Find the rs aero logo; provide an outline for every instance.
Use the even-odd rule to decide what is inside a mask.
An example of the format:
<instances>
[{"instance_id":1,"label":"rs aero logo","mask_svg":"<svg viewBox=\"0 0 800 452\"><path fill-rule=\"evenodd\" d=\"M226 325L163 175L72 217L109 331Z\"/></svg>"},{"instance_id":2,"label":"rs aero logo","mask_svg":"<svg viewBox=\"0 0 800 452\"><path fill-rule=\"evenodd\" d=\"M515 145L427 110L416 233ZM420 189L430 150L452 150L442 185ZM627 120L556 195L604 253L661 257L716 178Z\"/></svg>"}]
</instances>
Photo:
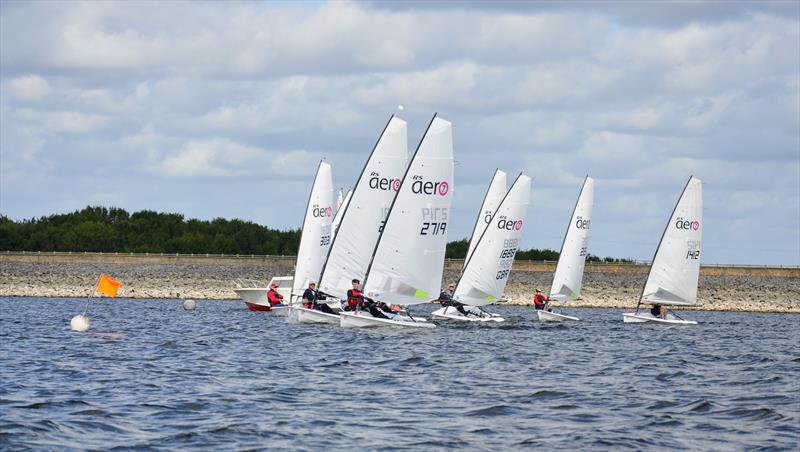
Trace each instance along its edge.
<instances>
[{"instance_id":1,"label":"rs aero logo","mask_svg":"<svg viewBox=\"0 0 800 452\"><path fill-rule=\"evenodd\" d=\"M422 176L416 175L413 178L412 187L412 192L416 194L435 195L439 195L443 197L447 195L449 191L449 183L445 181L435 182L423 180Z\"/></svg>"},{"instance_id":2,"label":"rs aero logo","mask_svg":"<svg viewBox=\"0 0 800 452\"><path fill-rule=\"evenodd\" d=\"M320 207L316 205L315 205L312 210L312 215L316 218L331 217L333 212L332 207Z\"/></svg>"},{"instance_id":3,"label":"rs aero logo","mask_svg":"<svg viewBox=\"0 0 800 452\"><path fill-rule=\"evenodd\" d=\"M681 217L676 218L675 228L680 229L696 231L700 229L700 222L696 220L686 220Z\"/></svg>"},{"instance_id":4,"label":"rs aero logo","mask_svg":"<svg viewBox=\"0 0 800 452\"><path fill-rule=\"evenodd\" d=\"M499 229L511 231L512 230L518 231L522 229L523 223L523 219L515 220L510 220L504 217L503 217L498 220L497 225Z\"/></svg>"},{"instance_id":5,"label":"rs aero logo","mask_svg":"<svg viewBox=\"0 0 800 452\"><path fill-rule=\"evenodd\" d=\"M372 172L369 181L369 187L372 189L382 190L385 191L392 190L398 192L400 188L402 182L400 178L390 178L380 177L379 173Z\"/></svg>"}]
</instances>

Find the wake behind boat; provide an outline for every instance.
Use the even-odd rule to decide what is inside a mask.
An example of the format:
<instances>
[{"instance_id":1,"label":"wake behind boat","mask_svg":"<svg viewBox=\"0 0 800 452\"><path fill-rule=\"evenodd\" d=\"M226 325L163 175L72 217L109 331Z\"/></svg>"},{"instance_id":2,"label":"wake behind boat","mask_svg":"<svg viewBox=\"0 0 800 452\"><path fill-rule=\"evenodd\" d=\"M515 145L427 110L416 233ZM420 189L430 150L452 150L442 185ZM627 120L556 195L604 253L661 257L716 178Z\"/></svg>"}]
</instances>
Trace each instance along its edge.
<instances>
[{"instance_id":1,"label":"wake behind boat","mask_svg":"<svg viewBox=\"0 0 800 452\"><path fill-rule=\"evenodd\" d=\"M669 219L657 248L635 312L622 314L624 323L648 323L682 325L694 325L698 322L682 319L673 313L667 313L665 306L690 306L696 304L700 262L702 211L702 182L691 175ZM639 310L642 304L654 305L650 312Z\"/></svg>"}]
</instances>

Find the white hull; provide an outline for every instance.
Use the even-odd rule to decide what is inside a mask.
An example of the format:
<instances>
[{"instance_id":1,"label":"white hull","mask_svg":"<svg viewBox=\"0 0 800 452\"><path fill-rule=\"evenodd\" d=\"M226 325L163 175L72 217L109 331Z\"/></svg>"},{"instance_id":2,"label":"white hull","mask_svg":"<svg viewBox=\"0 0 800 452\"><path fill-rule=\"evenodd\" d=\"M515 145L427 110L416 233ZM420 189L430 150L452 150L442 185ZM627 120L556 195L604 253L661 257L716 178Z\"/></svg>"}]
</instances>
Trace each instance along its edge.
<instances>
[{"instance_id":1,"label":"white hull","mask_svg":"<svg viewBox=\"0 0 800 452\"><path fill-rule=\"evenodd\" d=\"M434 311L431 315L433 320L450 320L470 322L502 322L506 320L497 314L493 314L482 311L486 316L482 317L474 316L465 316L459 312L455 307L444 307ZM464 307L469 313L470 307Z\"/></svg>"},{"instance_id":2,"label":"white hull","mask_svg":"<svg viewBox=\"0 0 800 452\"><path fill-rule=\"evenodd\" d=\"M331 314L316 310L310 309L300 306L294 306L289 309L289 316L290 320L299 323L333 324L339 324L340 320L339 315Z\"/></svg>"},{"instance_id":3,"label":"white hull","mask_svg":"<svg viewBox=\"0 0 800 452\"><path fill-rule=\"evenodd\" d=\"M654 316L648 312L644 311L639 311L641 312L623 313L623 323L651 323L675 325L696 325L697 321L685 320L680 319L669 313L666 319Z\"/></svg>"},{"instance_id":4,"label":"white hull","mask_svg":"<svg viewBox=\"0 0 800 452\"><path fill-rule=\"evenodd\" d=\"M283 317L287 316L288 313L290 309L289 306L280 306L276 307L271 307L270 312L272 316L279 316Z\"/></svg>"},{"instance_id":5,"label":"white hull","mask_svg":"<svg viewBox=\"0 0 800 452\"><path fill-rule=\"evenodd\" d=\"M554 322L575 321L579 321L579 318L542 310L537 310L538 320L544 322Z\"/></svg>"},{"instance_id":6,"label":"white hull","mask_svg":"<svg viewBox=\"0 0 800 452\"><path fill-rule=\"evenodd\" d=\"M340 316L340 326L344 328L353 328L392 327L425 328L433 328L436 326L421 319L412 320L400 319L398 316L393 319L385 319L377 318L366 312L361 311L357 314L353 312L342 312Z\"/></svg>"},{"instance_id":7,"label":"white hull","mask_svg":"<svg viewBox=\"0 0 800 452\"><path fill-rule=\"evenodd\" d=\"M251 288L237 288L233 290L239 297L243 301L249 306L250 305L270 307L267 297L268 288L261 288L253 287Z\"/></svg>"}]
</instances>

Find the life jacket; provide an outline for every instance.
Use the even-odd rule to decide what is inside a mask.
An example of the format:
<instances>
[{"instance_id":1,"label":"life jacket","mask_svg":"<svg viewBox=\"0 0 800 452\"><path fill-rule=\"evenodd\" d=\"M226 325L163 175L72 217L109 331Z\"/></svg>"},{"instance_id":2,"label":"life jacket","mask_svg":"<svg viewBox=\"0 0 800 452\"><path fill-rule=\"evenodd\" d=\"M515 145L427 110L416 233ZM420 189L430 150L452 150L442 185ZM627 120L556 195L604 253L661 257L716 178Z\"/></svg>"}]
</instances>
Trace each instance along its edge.
<instances>
[{"instance_id":1,"label":"life jacket","mask_svg":"<svg viewBox=\"0 0 800 452\"><path fill-rule=\"evenodd\" d=\"M272 305L281 304L283 299L283 296L274 289L272 287L268 292L268 300L271 306Z\"/></svg>"},{"instance_id":2,"label":"life jacket","mask_svg":"<svg viewBox=\"0 0 800 452\"><path fill-rule=\"evenodd\" d=\"M534 302L536 306L543 306L547 300L544 294L539 293L534 296Z\"/></svg>"},{"instance_id":3,"label":"life jacket","mask_svg":"<svg viewBox=\"0 0 800 452\"><path fill-rule=\"evenodd\" d=\"M306 289L303 295L303 299L306 300L310 300L308 301L304 301L303 306L308 309L313 309L314 307L316 296L317 296L315 291L314 291L309 288L310 289Z\"/></svg>"},{"instance_id":4,"label":"life jacket","mask_svg":"<svg viewBox=\"0 0 800 452\"><path fill-rule=\"evenodd\" d=\"M347 303L349 307L353 308L363 303L362 294L361 290L354 289L350 289L352 290L348 290L348 294Z\"/></svg>"}]
</instances>

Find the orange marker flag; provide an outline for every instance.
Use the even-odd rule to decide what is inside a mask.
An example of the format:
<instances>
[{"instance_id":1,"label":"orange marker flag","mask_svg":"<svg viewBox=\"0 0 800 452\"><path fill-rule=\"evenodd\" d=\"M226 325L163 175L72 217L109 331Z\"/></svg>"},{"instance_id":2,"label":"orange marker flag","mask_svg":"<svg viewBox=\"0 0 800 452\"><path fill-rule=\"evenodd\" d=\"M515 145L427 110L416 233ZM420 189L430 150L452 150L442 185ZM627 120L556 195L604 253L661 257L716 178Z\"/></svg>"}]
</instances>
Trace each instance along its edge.
<instances>
[{"instance_id":1,"label":"orange marker flag","mask_svg":"<svg viewBox=\"0 0 800 452\"><path fill-rule=\"evenodd\" d=\"M102 274L99 279L96 289L96 291L106 295L110 297L116 297L118 289L121 285L121 282L117 281L105 274Z\"/></svg>"}]
</instances>

